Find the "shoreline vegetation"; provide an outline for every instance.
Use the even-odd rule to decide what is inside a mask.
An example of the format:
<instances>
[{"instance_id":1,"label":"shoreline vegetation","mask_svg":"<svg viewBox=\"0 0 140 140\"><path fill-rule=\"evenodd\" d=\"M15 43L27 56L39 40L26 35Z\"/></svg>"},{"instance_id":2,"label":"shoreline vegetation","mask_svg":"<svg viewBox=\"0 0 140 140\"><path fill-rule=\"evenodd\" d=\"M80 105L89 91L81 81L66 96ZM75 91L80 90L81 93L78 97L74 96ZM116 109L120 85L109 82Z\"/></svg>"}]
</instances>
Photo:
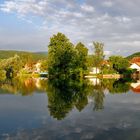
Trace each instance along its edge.
<instances>
[{"instance_id":1,"label":"shoreline vegetation","mask_svg":"<svg viewBox=\"0 0 140 140\"><path fill-rule=\"evenodd\" d=\"M48 52L32 53L23 52L17 51L7 51L2 50L0 54L0 80L3 80L9 78L11 79L17 76L20 77L47 77L51 79L56 78L64 79L67 78L77 79L78 78L95 78L95 77L103 79L118 79L124 77L130 77L134 74L135 75L140 75L140 69L130 68L132 58L136 56L140 58L140 54L139 52L126 58L118 55L111 56L107 59L104 58L106 58L104 52L104 44L100 42L93 42L93 50L92 54L89 55L88 49L84 44L80 42L75 45L72 43L70 41L65 35L61 33L57 33L57 34L52 36L49 43L48 48ZM137 58L138 62L137 64L140 68L139 62L140 64L140 59ZM10 55L6 55L7 52Z\"/></svg>"}]
</instances>

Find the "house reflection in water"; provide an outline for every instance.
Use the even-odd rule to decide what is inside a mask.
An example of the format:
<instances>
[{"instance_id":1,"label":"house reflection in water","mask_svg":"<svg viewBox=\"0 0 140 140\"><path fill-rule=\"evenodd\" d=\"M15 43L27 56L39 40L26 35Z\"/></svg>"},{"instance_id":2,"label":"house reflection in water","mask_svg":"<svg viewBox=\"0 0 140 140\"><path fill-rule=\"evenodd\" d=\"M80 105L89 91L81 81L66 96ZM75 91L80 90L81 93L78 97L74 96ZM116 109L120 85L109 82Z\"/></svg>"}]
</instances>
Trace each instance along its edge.
<instances>
[{"instance_id":1,"label":"house reflection in water","mask_svg":"<svg viewBox=\"0 0 140 140\"><path fill-rule=\"evenodd\" d=\"M138 80L137 83L131 83L132 91L135 93L140 93L140 80Z\"/></svg>"},{"instance_id":2,"label":"house reflection in water","mask_svg":"<svg viewBox=\"0 0 140 140\"><path fill-rule=\"evenodd\" d=\"M100 83L100 79L98 78L89 78L89 82L90 81L92 85L99 85Z\"/></svg>"}]
</instances>

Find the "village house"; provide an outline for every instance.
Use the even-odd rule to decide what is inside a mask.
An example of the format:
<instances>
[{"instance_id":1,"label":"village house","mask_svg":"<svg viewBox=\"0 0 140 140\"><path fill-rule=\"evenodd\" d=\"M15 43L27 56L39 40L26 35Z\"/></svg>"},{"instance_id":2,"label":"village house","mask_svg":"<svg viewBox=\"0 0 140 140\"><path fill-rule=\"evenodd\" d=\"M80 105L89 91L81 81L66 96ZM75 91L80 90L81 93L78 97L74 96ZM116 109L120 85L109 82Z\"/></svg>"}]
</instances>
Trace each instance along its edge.
<instances>
[{"instance_id":1,"label":"village house","mask_svg":"<svg viewBox=\"0 0 140 140\"><path fill-rule=\"evenodd\" d=\"M129 62L131 63L130 68L132 69L136 69L138 73L139 71L140 73L140 57L135 57Z\"/></svg>"},{"instance_id":2,"label":"village house","mask_svg":"<svg viewBox=\"0 0 140 140\"><path fill-rule=\"evenodd\" d=\"M35 65L35 72L40 73L41 71L41 62L37 62Z\"/></svg>"},{"instance_id":3,"label":"village house","mask_svg":"<svg viewBox=\"0 0 140 140\"><path fill-rule=\"evenodd\" d=\"M90 70L90 74L99 74L101 71L101 69L94 67L93 66ZM101 67L105 66L110 67L110 65L108 61L106 60L105 60L101 62Z\"/></svg>"},{"instance_id":4,"label":"village house","mask_svg":"<svg viewBox=\"0 0 140 140\"><path fill-rule=\"evenodd\" d=\"M25 65L24 69L30 73L40 73L41 71L41 63L39 62L35 63L33 63L27 64Z\"/></svg>"},{"instance_id":5,"label":"village house","mask_svg":"<svg viewBox=\"0 0 140 140\"><path fill-rule=\"evenodd\" d=\"M140 57L135 57L129 62L131 63L130 68L134 70L135 70L132 76L134 77L132 78L139 79L140 79Z\"/></svg>"},{"instance_id":6,"label":"village house","mask_svg":"<svg viewBox=\"0 0 140 140\"><path fill-rule=\"evenodd\" d=\"M95 67L92 67L90 70L90 74L99 74L100 73L100 69Z\"/></svg>"},{"instance_id":7,"label":"village house","mask_svg":"<svg viewBox=\"0 0 140 140\"><path fill-rule=\"evenodd\" d=\"M132 63L130 67L132 69L137 69L135 70L140 71L140 63Z\"/></svg>"}]
</instances>

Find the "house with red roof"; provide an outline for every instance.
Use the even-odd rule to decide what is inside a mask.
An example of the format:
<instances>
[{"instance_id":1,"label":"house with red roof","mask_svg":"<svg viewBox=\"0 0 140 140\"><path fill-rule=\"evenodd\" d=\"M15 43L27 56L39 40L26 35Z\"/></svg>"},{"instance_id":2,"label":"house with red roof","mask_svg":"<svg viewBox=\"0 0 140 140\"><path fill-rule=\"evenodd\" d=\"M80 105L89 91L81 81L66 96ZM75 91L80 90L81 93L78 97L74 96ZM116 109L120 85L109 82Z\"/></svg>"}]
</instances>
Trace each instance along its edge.
<instances>
[{"instance_id":1,"label":"house with red roof","mask_svg":"<svg viewBox=\"0 0 140 140\"><path fill-rule=\"evenodd\" d=\"M136 69L139 73L140 71L140 57L135 57L129 62L131 63L130 68L132 69Z\"/></svg>"}]
</instances>

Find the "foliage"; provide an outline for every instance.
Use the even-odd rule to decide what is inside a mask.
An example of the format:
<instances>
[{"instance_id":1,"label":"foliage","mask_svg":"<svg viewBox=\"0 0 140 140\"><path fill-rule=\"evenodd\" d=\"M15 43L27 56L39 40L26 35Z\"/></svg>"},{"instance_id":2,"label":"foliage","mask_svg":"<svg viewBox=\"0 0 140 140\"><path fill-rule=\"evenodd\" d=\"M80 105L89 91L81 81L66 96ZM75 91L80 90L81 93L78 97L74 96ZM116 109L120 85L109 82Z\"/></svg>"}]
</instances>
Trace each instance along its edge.
<instances>
[{"instance_id":1,"label":"foliage","mask_svg":"<svg viewBox=\"0 0 140 140\"><path fill-rule=\"evenodd\" d=\"M15 56L8 59L4 59L0 61L0 69L2 69L6 71L6 76L7 78L11 78L15 76L23 66L23 62L22 61L18 55L15 55Z\"/></svg>"},{"instance_id":2,"label":"foliage","mask_svg":"<svg viewBox=\"0 0 140 140\"><path fill-rule=\"evenodd\" d=\"M132 77L130 76L138 70L134 69L129 68L127 69L123 72L124 77Z\"/></svg>"},{"instance_id":3,"label":"foliage","mask_svg":"<svg viewBox=\"0 0 140 140\"><path fill-rule=\"evenodd\" d=\"M84 70L88 69L87 68L87 63L88 49L84 46L85 45L80 42L76 45L75 49L77 53L77 65L78 67L83 69Z\"/></svg>"},{"instance_id":4,"label":"foliage","mask_svg":"<svg viewBox=\"0 0 140 140\"><path fill-rule=\"evenodd\" d=\"M88 55L87 58L87 67L89 68L93 67L94 58L93 55Z\"/></svg>"},{"instance_id":5,"label":"foliage","mask_svg":"<svg viewBox=\"0 0 140 140\"><path fill-rule=\"evenodd\" d=\"M104 44L99 42L93 42L94 48L93 62L93 66L97 67L101 67L101 63L104 59L104 53L103 48Z\"/></svg>"},{"instance_id":6,"label":"foliage","mask_svg":"<svg viewBox=\"0 0 140 140\"><path fill-rule=\"evenodd\" d=\"M109 62L111 63L111 67L115 69L117 71L122 74L129 66L129 61L127 59L122 57L123 56L112 56L110 57L109 58Z\"/></svg>"},{"instance_id":7,"label":"foliage","mask_svg":"<svg viewBox=\"0 0 140 140\"><path fill-rule=\"evenodd\" d=\"M61 33L57 33L59 34L53 36L50 40L50 42L48 48L49 48L48 55L48 69L49 75L61 75L66 76L70 75L71 71L72 71L77 68L75 61L76 63L76 52L73 45L65 35Z\"/></svg>"},{"instance_id":8,"label":"foliage","mask_svg":"<svg viewBox=\"0 0 140 140\"><path fill-rule=\"evenodd\" d=\"M102 74L114 74L118 72L112 68L113 67L107 66L106 65L102 67Z\"/></svg>"},{"instance_id":9,"label":"foliage","mask_svg":"<svg viewBox=\"0 0 140 140\"><path fill-rule=\"evenodd\" d=\"M115 79L102 79L101 82L103 88L104 86L104 89L108 89L111 94L116 94L127 93L125 92L129 91L130 87L130 82L133 82L129 80L131 79L126 79L122 78L124 79L117 79L119 80Z\"/></svg>"},{"instance_id":10,"label":"foliage","mask_svg":"<svg viewBox=\"0 0 140 140\"><path fill-rule=\"evenodd\" d=\"M48 69L48 64L47 60L43 60L39 62L41 63L41 64L40 68L42 72L46 72Z\"/></svg>"},{"instance_id":11,"label":"foliage","mask_svg":"<svg viewBox=\"0 0 140 140\"><path fill-rule=\"evenodd\" d=\"M116 81L113 83L113 89L109 91L112 93L125 93L129 91L130 87L130 83L126 81L122 80L124 79L120 79Z\"/></svg>"}]
</instances>

